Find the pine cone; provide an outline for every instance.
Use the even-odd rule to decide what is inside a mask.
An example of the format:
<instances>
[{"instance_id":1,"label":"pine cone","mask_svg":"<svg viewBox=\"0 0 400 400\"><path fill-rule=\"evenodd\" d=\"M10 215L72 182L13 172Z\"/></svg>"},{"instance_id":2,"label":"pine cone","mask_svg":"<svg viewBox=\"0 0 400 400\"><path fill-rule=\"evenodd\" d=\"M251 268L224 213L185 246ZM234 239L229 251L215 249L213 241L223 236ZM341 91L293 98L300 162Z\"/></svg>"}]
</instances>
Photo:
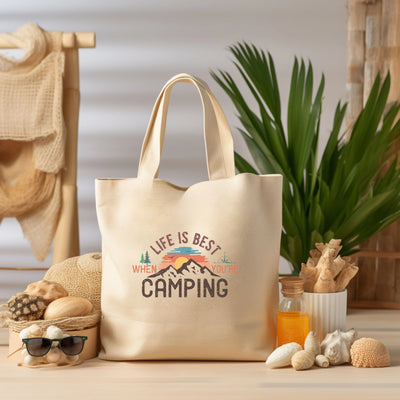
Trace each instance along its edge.
<instances>
[{"instance_id":1,"label":"pine cone","mask_svg":"<svg viewBox=\"0 0 400 400\"><path fill-rule=\"evenodd\" d=\"M46 308L45 300L40 296L32 295L25 293L19 293L14 296L8 301L8 307L11 314L11 319L18 321L23 321L21 320L30 321L37 320L41 318Z\"/></svg>"}]
</instances>

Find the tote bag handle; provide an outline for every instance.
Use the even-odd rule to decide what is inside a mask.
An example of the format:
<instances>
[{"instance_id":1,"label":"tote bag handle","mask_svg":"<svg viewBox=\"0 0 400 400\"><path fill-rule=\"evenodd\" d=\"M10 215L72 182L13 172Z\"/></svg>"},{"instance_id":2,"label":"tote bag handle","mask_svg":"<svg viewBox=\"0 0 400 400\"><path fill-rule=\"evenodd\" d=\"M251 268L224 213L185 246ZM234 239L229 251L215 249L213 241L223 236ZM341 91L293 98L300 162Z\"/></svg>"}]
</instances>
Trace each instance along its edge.
<instances>
[{"instance_id":1,"label":"tote bag handle","mask_svg":"<svg viewBox=\"0 0 400 400\"><path fill-rule=\"evenodd\" d=\"M216 99L210 91L206 83L197 78L187 74L179 74L167 82L157 99L153 110L143 144L142 149L138 172L138 178L143 178L152 179L157 178L160 162L165 133L169 99L173 85L179 82L185 82L190 83L198 89L202 100L204 121L204 133L206 148L207 163L209 179L214 180L232 177L235 175L233 141L230 129L224 114Z\"/></svg>"}]
</instances>

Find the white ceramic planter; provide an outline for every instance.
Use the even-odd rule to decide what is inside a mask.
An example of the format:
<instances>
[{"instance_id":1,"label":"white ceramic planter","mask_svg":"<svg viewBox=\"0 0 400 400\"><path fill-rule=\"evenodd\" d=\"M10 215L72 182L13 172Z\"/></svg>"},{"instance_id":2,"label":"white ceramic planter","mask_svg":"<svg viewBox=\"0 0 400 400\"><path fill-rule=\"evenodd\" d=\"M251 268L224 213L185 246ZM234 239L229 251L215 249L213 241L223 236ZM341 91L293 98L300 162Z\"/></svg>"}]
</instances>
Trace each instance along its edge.
<instances>
[{"instance_id":1,"label":"white ceramic planter","mask_svg":"<svg viewBox=\"0 0 400 400\"><path fill-rule=\"evenodd\" d=\"M316 331L320 341L324 339L327 333L334 331L337 329L346 330L347 302L347 290L334 293L312 293L304 292L303 296L306 307L306 311L309 315L310 331Z\"/></svg>"}]
</instances>

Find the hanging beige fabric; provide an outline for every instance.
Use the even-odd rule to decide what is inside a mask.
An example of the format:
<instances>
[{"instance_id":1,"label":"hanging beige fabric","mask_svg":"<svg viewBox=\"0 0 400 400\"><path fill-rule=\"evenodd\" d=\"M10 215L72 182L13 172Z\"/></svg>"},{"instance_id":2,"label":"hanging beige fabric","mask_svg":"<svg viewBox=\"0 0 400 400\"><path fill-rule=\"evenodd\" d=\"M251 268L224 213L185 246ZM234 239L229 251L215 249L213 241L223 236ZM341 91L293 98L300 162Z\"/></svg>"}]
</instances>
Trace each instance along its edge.
<instances>
[{"instance_id":1,"label":"hanging beige fabric","mask_svg":"<svg viewBox=\"0 0 400 400\"><path fill-rule=\"evenodd\" d=\"M24 25L13 34L1 34L0 36L16 47L25 50L24 56L18 60L10 59L0 55L0 219L7 217L17 217L25 235L31 243L35 257L41 261L48 255L57 225L61 202L61 171L64 165L64 147L65 135L62 114L62 84L64 65L64 55L62 51L62 32L47 33L37 25L32 23Z\"/></svg>"},{"instance_id":2,"label":"hanging beige fabric","mask_svg":"<svg viewBox=\"0 0 400 400\"><path fill-rule=\"evenodd\" d=\"M96 179L96 200L103 252L101 350L100 357L113 360L159 359L264 360L275 345L275 319L278 297L278 267L281 226L281 175L271 175L235 174L232 136L223 112L205 83L189 75L183 74L173 78L166 84L156 102L144 142L137 179ZM186 188L182 188L157 178L164 135L169 98L172 87L177 82L192 83L200 93L204 111L204 126L209 180Z\"/></svg>"}]
</instances>

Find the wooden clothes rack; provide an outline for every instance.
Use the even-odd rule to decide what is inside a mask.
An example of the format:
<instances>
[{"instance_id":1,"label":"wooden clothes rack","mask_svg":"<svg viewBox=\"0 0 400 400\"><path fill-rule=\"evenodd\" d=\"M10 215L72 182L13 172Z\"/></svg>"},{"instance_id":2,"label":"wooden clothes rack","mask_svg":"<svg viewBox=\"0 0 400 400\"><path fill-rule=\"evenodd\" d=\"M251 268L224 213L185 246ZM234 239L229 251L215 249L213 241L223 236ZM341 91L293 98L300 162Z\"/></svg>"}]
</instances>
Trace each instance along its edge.
<instances>
[{"instance_id":1,"label":"wooden clothes rack","mask_svg":"<svg viewBox=\"0 0 400 400\"><path fill-rule=\"evenodd\" d=\"M58 263L70 257L76 256L80 254L79 241L79 229L78 214L77 191L77 155L78 125L80 101L79 72L79 55L78 53L80 48L95 48L95 33L91 32L64 32L62 36L62 45L65 56L65 67L63 81L63 115L66 127L65 160L65 167L62 173L62 202L60 214L53 247L52 264ZM26 271L45 270L49 268L24 268L0 267L1 270L13 270ZM8 49L15 48L10 43L0 38L0 49Z\"/></svg>"}]
</instances>

